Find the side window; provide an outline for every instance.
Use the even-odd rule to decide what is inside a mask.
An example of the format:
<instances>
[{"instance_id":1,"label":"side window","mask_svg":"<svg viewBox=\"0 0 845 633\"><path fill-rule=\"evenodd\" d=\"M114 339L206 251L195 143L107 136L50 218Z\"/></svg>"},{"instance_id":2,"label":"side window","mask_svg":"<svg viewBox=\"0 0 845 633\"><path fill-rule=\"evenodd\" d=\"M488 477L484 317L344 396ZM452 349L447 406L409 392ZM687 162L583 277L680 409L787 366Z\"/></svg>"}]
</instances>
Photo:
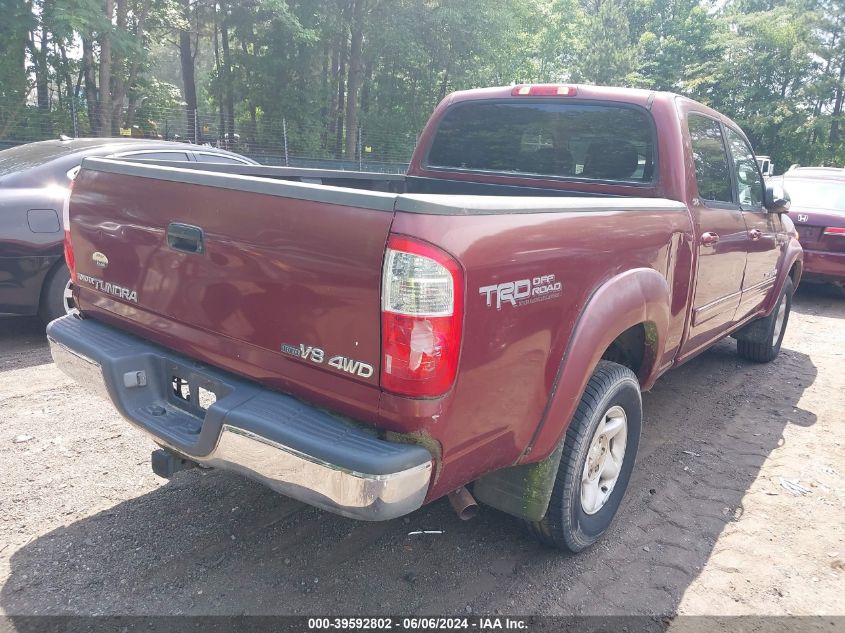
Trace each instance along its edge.
<instances>
[{"instance_id":1,"label":"side window","mask_svg":"<svg viewBox=\"0 0 845 633\"><path fill-rule=\"evenodd\" d=\"M245 165L244 161L239 160L233 157L223 155L207 153L196 153L197 160L198 162L219 164L228 164Z\"/></svg>"},{"instance_id":2,"label":"side window","mask_svg":"<svg viewBox=\"0 0 845 633\"><path fill-rule=\"evenodd\" d=\"M699 195L703 200L721 202L733 202L732 188L730 176L730 169L720 124L711 118L702 115L690 114L688 118L688 125L694 159Z\"/></svg>"},{"instance_id":3,"label":"side window","mask_svg":"<svg viewBox=\"0 0 845 633\"><path fill-rule=\"evenodd\" d=\"M123 155L127 158L134 158L148 160L173 161L189 161L188 155L184 152L177 152L163 151L161 152L141 152Z\"/></svg>"},{"instance_id":4,"label":"side window","mask_svg":"<svg viewBox=\"0 0 845 633\"><path fill-rule=\"evenodd\" d=\"M763 194L763 183L758 164L748 143L734 130L727 128L727 135L728 145L733 159L739 197L739 201L743 208L751 208L756 209L761 207Z\"/></svg>"}]
</instances>

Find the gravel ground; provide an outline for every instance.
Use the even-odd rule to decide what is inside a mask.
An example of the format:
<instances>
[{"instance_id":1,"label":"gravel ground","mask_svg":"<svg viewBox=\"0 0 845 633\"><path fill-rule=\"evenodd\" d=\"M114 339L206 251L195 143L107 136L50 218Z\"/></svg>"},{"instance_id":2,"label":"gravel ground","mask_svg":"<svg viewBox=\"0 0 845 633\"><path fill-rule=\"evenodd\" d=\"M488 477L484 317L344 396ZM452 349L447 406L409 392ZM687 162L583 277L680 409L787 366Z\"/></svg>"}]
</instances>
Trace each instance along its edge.
<instances>
[{"instance_id":1,"label":"gravel ground","mask_svg":"<svg viewBox=\"0 0 845 633\"><path fill-rule=\"evenodd\" d=\"M461 523L443 500L402 519L384 523L358 523L302 505L233 474L187 470L168 482L153 475L148 464L152 443L122 421L110 406L83 392L53 366L40 324L30 319L0 319L0 614L321 614L330 613L747 614L845 614L845 372L845 299L805 286L797 295L781 356L771 365L758 366L738 359L731 339L664 377L644 399L646 421L635 473L616 522L603 541L574 558L544 549L525 535L517 521L488 509L473 521ZM412 530L443 530L443 534L409 535ZM783 487L786 480L797 483L796 494Z\"/></svg>"}]
</instances>

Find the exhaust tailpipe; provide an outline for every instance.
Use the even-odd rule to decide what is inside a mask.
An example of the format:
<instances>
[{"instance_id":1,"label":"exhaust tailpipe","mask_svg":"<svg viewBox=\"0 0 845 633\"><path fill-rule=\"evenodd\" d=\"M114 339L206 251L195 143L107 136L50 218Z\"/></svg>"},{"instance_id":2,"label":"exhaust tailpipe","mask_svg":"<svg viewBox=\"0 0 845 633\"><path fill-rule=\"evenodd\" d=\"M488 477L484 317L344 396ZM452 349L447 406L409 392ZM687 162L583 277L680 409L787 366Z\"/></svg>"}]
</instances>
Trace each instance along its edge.
<instances>
[{"instance_id":1,"label":"exhaust tailpipe","mask_svg":"<svg viewBox=\"0 0 845 633\"><path fill-rule=\"evenodd\" d=\"M460 519L465 521L473 518L478 514L479 508L476 501L467 488L462 486L462 487L448 494L448 498L451 505Z\"/></svg>"}]
</instances>

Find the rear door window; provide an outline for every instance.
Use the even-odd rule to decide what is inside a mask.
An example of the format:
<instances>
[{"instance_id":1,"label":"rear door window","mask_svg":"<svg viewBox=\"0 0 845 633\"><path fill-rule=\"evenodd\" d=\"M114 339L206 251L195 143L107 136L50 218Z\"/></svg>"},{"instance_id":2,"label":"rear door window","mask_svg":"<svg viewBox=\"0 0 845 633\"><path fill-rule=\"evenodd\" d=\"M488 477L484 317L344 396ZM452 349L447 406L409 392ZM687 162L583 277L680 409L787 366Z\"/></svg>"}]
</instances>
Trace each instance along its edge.
<instances>
[{"instance_id":1,"label":"rear door window","mask_svg":"<svg viewBox=\"0 0 845 633\"><path fill-rule=\"evenodd\" d=\"M737 183L739 202L743 209L758 210L762 207L763 195L763 182L757 161L750 146L741 135L731 128L727 128L727 141L733 160Z\"/></svg>"},{"instance_id":2,"label":"rear door window","mask_svg":"<svg viewBox=\"0 0 845 633\"><path fill-rule=\"evenodd\" d=\"M729 162L720 122L703 115L691 114L688 117L688 126L691 142L697 182L699 197L706 201L733 203L733 198Z\"/></svg>"},{"instance_id":3,"label":"rear door window","mask_svg":"<svg viewBox=\"0 0 845 633\"><path fill-rule=\"evenodd\" d=\"M529 100L467 102L455 106L442 118L428 155L427 166L433 168L497 173L510 175L618 182L637 184L653 183L656 163L654 128L650 115L640 108L608 103L589 103Z\"/></svg>"},{"instance_id":4,"label":"rear door window","mask_svg":"<svg viewBox=\"0 0 845 633\"><path fill-rule=\"evenodd\" d=\"M245 161L232 157L224 155L200 152L195 154L199 162L219 164L233 164L242 165L246 164Z\"/></svg>"},{"instance_id":5,"label":"rear door window","mask_svg":"<svg viewBox=\"0 0 845 633\"><path fill-rule=\"evenodd\" d=\"M163 151L159 152L152 151L150 152L140 152L125 154L121 156L128 158L134 158L148 160L175 161L188 161L190 160L186 152L181 152Z\"/></svg>"}]
</instances>

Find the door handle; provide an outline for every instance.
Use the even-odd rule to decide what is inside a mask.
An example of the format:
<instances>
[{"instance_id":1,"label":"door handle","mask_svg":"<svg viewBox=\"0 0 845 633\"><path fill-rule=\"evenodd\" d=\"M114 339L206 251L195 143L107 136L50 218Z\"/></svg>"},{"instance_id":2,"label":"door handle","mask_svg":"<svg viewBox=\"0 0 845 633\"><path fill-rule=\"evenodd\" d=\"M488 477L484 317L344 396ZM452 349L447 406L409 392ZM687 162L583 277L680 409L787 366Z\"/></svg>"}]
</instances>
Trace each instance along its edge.
<instances>
[{"instance_id":1,"label":"door handle","mask_svg":"<svg viewBox=\"0 0 845 633\"><path fill-rule=\"evenodd\" d=\"M195 254L202 254L204 251L204 239L203 230L199 227L178 223L170 223L167 229L167 243L172 249Z\"/></svg>"},{"instance_id":2,"label":"door handle","mask_svg":"<svg viewBox=\"0 0 845 633\"><path fill-rule=\"evenodd\" d=\"M719 240L719 234L712 232L707 232L701 235L701 244L706 247L710 246L714 246Z\"/></svg>"},{"instance_id":3,"label":"door handle","mask_svg":"<svg viewBox=\"0 0 845 633\"><path fill-rule=\"evenodd\" d=\"M762 235L762 231L759 231L761 230L755 228L755 229L750 229L749 234L752 240L756 240L760 239Z\"/></svg>"}]
</instances>

